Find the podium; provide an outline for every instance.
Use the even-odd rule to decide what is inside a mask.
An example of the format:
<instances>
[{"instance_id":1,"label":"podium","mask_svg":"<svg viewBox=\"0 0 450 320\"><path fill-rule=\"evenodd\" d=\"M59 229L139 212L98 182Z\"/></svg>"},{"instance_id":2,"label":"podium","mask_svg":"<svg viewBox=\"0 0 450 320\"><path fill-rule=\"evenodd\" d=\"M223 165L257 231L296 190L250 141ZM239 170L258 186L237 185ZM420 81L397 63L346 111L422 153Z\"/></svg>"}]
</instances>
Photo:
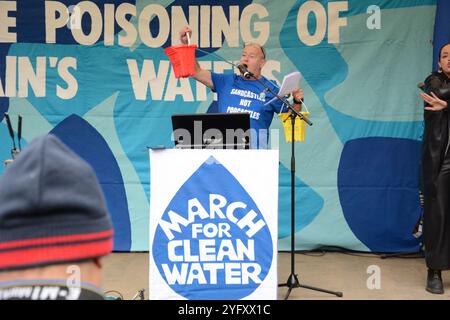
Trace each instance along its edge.
<instances>
[{"instance_id":1,"label":"podium","mask_svg":"<svg viewBox=\"0 0 450 320\"><path fill-rule=\"evenodd\" d=\"M278 150L232 150L210 149L164 149L149 151L151 167L150 171L150 244L149 299L206 300L277 299L277 247L278 225Z\"/></svg>"}]
</instances>

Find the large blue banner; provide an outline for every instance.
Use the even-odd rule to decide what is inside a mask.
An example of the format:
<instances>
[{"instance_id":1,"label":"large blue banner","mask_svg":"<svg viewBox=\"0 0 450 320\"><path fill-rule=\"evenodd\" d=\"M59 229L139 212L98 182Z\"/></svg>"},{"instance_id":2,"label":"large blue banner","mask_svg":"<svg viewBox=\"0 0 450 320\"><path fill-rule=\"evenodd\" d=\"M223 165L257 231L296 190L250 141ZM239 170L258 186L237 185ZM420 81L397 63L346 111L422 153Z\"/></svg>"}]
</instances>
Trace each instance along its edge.
<instances>
[{"instance_id":1,"label":"large blue banner","mask_svg":"<svg viewBox=\"0 0 450 320\"><path fill-rule=\"evenodd\" d=\"M171 115L177 113L199 113L214 109L214 93L192 79L177 79L163 48L179 43L178 32L188 23L193 30L192 41L202 49L235 61L239 60L243 43L257 42L265 46L268 60L262 72L266 77L281 82L285 75L295 70L301 71L306 102L315 126L307 127L306 142L296 144L296 244L298 249L311 249L323 246L336 246L354 250L398 252L419 250L420 242L411 234L421 214L418 197L418 168L422 127L422 104L418 97L417 84L429 74L433 55L432 39L437 0L265 1L224 0L168 1L137 0L59 1L8 1L0 1L0 153L0 160L9 158L12 145L4 119L4 113L9 112L15 131L18 114L23 116L23 147L35 137L51 132L59 137L93 166L103 188L115 228L115 251L148 251L149 165L147 147L158 145L171 147ZM280 149L279 182L279 250L290 249L290 145L283 140L284 133L271 135L271 145ZM229 65L213 55L196 52L202 66L219 73L233 71ZM282 130L282 123L275 118L271 128Z\"/></svg>"}]
</instances>

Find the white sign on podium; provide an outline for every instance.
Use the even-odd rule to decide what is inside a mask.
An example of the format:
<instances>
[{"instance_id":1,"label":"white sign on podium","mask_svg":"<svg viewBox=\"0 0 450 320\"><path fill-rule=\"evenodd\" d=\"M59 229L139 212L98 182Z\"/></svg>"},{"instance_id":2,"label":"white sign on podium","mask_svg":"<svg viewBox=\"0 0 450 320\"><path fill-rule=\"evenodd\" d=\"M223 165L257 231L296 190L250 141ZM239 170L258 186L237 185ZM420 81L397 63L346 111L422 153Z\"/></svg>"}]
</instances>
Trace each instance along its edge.
<instances>
[{"instance_id":1,"label":"white sign on podium","mask_svg":"<svg viewBox=\"0 0 450 320\"><path fill-rule=\"evenodd\" d=\"M150 299L277 299L278 171L278 150L186 150L166 149L164 150L150 150L151 171L150 188L150 264L149 284Z\"/></svg>"}]
</instances>

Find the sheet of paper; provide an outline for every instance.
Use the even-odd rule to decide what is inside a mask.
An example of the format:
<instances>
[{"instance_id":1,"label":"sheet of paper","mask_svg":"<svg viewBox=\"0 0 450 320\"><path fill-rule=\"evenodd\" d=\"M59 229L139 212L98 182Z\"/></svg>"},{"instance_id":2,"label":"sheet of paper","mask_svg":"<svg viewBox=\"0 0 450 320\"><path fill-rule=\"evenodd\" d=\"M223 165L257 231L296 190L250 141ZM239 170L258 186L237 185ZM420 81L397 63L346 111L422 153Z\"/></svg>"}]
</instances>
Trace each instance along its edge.
<instances>
[{"instance_id":1,"label":"sheet of paper","mask_svg":"<svg viewBox=\"0 0 450 320\"><path fill-rule=\"evenodd\" d=\"M299 84L301 79L301 75L300 72L296 71L286 75L283 80L282 84L279 90L278 95L282 97L283 96L289 94L294 90L299 88ZM274 98L264 104L266 105L272 102L276 99L277 99L275 96Z\"/></svg>"}]
</instances>

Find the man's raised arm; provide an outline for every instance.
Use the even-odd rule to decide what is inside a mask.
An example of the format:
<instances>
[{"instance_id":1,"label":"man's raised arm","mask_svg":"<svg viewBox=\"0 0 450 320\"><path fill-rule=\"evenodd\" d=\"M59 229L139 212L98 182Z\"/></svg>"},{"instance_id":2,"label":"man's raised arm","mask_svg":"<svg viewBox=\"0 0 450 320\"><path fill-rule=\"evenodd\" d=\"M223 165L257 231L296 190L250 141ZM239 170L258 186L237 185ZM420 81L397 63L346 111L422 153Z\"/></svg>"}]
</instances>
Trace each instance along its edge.
<instances>
[{"instance_id":1,"label":"man's raised arm","mask_svg":"<svg viewBox=\"0 0 450 320\"><path fill-rule=\"evenodd\" d=\"M202 69L197 60L196 58L195 61L195 74L193 78L208 87L212 90L214 90L214 85L212 81L211 71L203 69ZM187 26L181 31L180 32L180 39L183 44L188 44L188 41L187 34L192 35L192 30L188 27Z\"/></svg>"}]
</instances>

